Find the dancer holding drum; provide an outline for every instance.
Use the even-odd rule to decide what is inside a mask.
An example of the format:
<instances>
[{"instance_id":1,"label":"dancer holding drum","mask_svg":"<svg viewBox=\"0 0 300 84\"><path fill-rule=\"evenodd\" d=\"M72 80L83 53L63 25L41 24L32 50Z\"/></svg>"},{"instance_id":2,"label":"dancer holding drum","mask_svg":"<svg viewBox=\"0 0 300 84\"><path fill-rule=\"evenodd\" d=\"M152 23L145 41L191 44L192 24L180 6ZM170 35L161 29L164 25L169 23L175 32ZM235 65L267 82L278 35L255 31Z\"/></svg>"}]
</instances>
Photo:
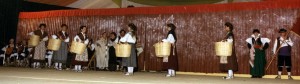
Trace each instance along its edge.
<instances>
[{"instance_id":1,"label":"dancer holding drum","mask_svg":"<svg viewBox=\"0 0 300 84\"><path fill-rule=\"evenodd\" d=\"M34 50L33 59L34 63L33 64L33 68L40 68L40 62L44 62L45 58L46 48L47 50L45 43L48 39L48 34L45 30L46 28L46 24L40 24L39 27L39 29L29 33L29 35L34 36L38 36L39 38L39 40L35 39L29 39L31 40L29 44L34 43L38 41L39 41L38 44L39 45L34 46L36 45L30 45L31 47L35 47Z\"/></svg>"},{"instance_id":2,"label":"dancer holding drum","mask_svg":"<svg viewBox=\"0 0 300 84\"><path fill-rule=\"evenodd\" d=\"M126 33L126 35L120 39L120 42L124 43L128 43L131 47L131 51L129 52L131 52L129 57L124 57L122 60L122 65L127 67L128 70L127 71L125 75L133 75L134 66L135 67L137 67L137 63L136 48L136 34L137 28L133 23L129 23L131 24L128 24L128 31L130 32Z\"/></svg>"},{"instance_id":3,"label":"dancer holding drum","mask_svg":"<svg viewBox=\"0 0 300 84\"><path fill-rule=\"evenodd\" d=\"M77 72L82 72L82 68L81 70L82 65L84 65L87 61L88 63L88 55L86 47L85 46L84 52L81 54L76 53L75 60L74 58L73 65L75 65L74 69L72 70L75 70ZM80 33L79 33L75 36L73 41L81 43L84 43L85 45L86 46L89 42L89 40L86 34L87 32L87 27L85 26L81 26L80 29Z\"/></svg>"}]
</instances>

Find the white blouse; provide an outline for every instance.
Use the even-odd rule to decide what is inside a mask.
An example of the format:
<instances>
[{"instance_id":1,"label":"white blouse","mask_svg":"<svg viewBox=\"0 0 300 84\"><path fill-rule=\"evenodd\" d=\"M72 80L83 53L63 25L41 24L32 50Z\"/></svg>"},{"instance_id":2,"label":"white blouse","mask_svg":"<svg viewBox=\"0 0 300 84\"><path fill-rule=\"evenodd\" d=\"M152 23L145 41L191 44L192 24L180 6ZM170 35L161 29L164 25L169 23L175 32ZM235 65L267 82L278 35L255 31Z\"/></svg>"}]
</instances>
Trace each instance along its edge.
<instances>
[{"instance_id":1,"label":"white blouse","mask_svg":"<svg viewBox=\"0 0 300 84\"><path fill-rule=\"evenodd\" d=\"M52 35L53 40L54 39L57 39L58 38L57 35ZM68 43L70 40L68 36L67 39L64 40L64 42Z\"/></svg>"},{"instance_id":2,"label":"white blouse","mask_svg":"<svg viewBox=\"0 0 300 84\"><path fill-rule=\"evenodd\" d=\"M246 42L252 45L253 45L252 42L252 38L255 38L256 41L260 36L260 35L257 37L256 37L253 35L251 35L251 37L247 39L246 38ZM270 39L266 38L261 38L261 41L264 46L265 44L266 43L270 43Z\"/></svg>"},{"instance_id":3,"label":"white blouse","mask_svg":"<svg viewBox=\"0 0 300 84\"><path fill-rule=\"evenodd\" d=\"M287 38L289 39L283 41L283 38L281 36L280 38L279 41L280 39L280 44L282 44L280 47L284 47L289 45L292 46L293 46L293 42L292 42L291 38ZM277 39L276 39L274 44L273 51L274 55L276 53L277 45ZM282 42L283 42L284 43L282 43Z\"/></svg>"},{"instance_id":4,"label":"white blouse","mask_svg":"<svg viewBox=\"0 0 300 84\"><path fill-rule=\"evenodd\" d=\"M80 36L76 35L73 40L74 41L79 40L79 42L83 42L79 37ZM89 40L87 38L84 42L84 44L86 44L86 46L89 42ZM83 33L84 38L86 38L86 37Z\"/></svg>"},{"instance_id":5,"label":"white blouse","mask_svg":"<svg viewBox=\"0 0 300 84\"><path fill-rule=\"evenodd\" d=\"M167 38L162 40L164 42L166 42L175 43L176 41L173 35L172 34L168 34Z\"/></svg>"},{"instance_id":6,"label":"white blouse","mask_svg":"<svg viewBox=\"0 0 300 84\"><path fill-rule=\"evenodd\" d=\"M123 37L121 37L120 42L125 42L132 43L136 43L136 37L134 35L134 38L131 34L131 32L127 32L129 33L125 33L127 34Z\"/></svg>"}]
</instances>

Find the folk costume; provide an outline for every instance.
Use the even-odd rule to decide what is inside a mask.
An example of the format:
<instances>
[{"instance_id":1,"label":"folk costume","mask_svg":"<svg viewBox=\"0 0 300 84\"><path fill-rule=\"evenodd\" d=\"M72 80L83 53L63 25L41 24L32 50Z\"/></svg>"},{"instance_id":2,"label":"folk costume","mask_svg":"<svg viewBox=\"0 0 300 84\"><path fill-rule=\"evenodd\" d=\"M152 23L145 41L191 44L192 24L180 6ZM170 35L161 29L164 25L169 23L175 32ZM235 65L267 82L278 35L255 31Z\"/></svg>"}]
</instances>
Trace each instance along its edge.
<instances>
[{"instance_id":1,"label":"folk costume","mask_svg":"<svg viewBox=\"0 0 300 84\"><path fill-rule=\"evenodd\" d=\"M136 53L137 55L136 50L136 36L133 35L132 32L129 32L125 34L125 36L120 39L120 42L124 42L125 44L125 42L130 44L131 46L131 52L130 57L122 58L122 66L126 66L127 68L128 69L126 74L124 75L133 75L134 67L137 67L137 57Z\"/></svg>"},{"instance_id":2,"label":"folk costume","mask_svg":"<svg viewBox=\"0 0 300 84\"><path fill-rule=\"evenodd\" d=\"M60 39L62 41L61 44L61 45L58 51L54 51L53 60L55 62L55 66L54 68L58 70L62 70L62 65L65 64L66 64L66 62L68 54L68 50L69 40L70 42L69 34L67 32L63 31L59 31L56 35L52 35L52 38L55 39Z\"/></svg>"},{"instance_id":3,"label":"folk costume","mask_svg":"<svg viewBox=\"0 0 300 84\"><path fill-rule=\"evenodd\" d=\"M266 56L265 50L269 47L269 42L271 41L267 38L262 38L261 39L260 34L257 35L259 36L251 35L251 37L246 40L248 48L250 49L250 58L249 63L251 67L250 68L250 73L252 76L252 78L263 78L261 77L265 75ZM258 32L260 31L254 30Z\"/></svg>"},{"instance_id":4,"label":"folk costume","mask_svg":"<svg viewBox=\"0 0 300 84\"><path fill-rule=\"evenodd\" d=\"M290 37L287 37L285 40L284 37L280 36L281 37L276 38L273 49L273 53L278 55L277 68L278 66L278 77L277 75L276 79L280 79L281 77L282 71L284 67L287 69L288 75L288 79L293 79L291 75L292 64L291 61L291 49L293 45L293 42ZM287 31L288 30L282 29L280 29L279 33L286 33ZM277 50L279 49L279 50L277 53L276 50Z\"/></svg>"},{"instance_id":5,"label":"folk costume","mask_svg":"<svg viewBox=\"0 0 300 84\"><path fill-rule=\"evenodd\" d=\"M40 63L44 61L45 59L45 54L47 49L46 46L46 42L48 39L48 33L45 31L41 30L37 30L28 34L31 35L37 35L39 36L41 40L39 44L34 48L33 61L34 61L33 66L33 68L40 68Z\"/></svg>"},{"instance_id":6,"label":"folk costume","mask_svg":"<svg viewBox=\"0 0 300 84\"><path fill-rule=\"evenodd\" d=\"M73 65L75 65L74 70L77 72L82 72L82 68L81 70L82 65L87 65L88 59L88 53L86 48L82 55L76 54L76 55L73 61ZM87 45L89 42L89 40L86 34L82 33L80 33L75 36L73 41L75 41L83 43Z\"/></svg>"}]
</instances>

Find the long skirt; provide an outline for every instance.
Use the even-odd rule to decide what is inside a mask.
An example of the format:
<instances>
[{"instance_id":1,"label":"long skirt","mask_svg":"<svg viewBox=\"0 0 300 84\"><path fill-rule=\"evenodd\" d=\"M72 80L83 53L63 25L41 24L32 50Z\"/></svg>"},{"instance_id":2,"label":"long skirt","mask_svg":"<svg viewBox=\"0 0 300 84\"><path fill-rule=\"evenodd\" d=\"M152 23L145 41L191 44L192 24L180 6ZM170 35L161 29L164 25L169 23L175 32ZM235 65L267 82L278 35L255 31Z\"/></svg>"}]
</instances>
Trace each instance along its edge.
<instances>
[{"instance_id":1,"label":"long skirt","mask_svg":"<svg viewBox=\"0 0 300 84\"><path fill-rule=\"evenodd\" d=\"M173 45L171 48L170 56L168 58L168 62L163 62L163 66L162 69L165 70L169 69L178 70L178 60L176 46L175 49Z\"/></svg>"},{"instance_id":2,"label":"long skirt","mask_svg":"<svg viewBox=\"0 0 300 84\"><path fill-rule=\"evenodd\" d=\"M115 48L112 46L110 46L108 51L109 53L109 70L111 71L115 71L116 70L117 60L116 53L115 52Z\"/></svg>"},{"instance_id":3,"label":"long skirt","mask_svg":"<svg viewBox=\"0 0 300 84\"><path fill-rule=\"evenodd\" d=\"M98 47L94 48L96 49L96 54L95 52L96 60L96 66L99 68L104 68L108 67L108 57L106 57L107 51L106 52L106 47Z\"/></svg>"},{"instance_id":4,"label":"long skirt","mask_svg":"<svg viewBox=\"0 0 300 84\"><path fill-rule=\"evenodd\" d=\"M234 72L238 71L238 67L237 58L234 50L233 49L232 55L227 57L227 62L229 63L225 64L221 64L220 62L219 68L220 66L220 71L224 72L228 72L228 70L233 70Z\"/></svg>"},{"instance_id":5,"label":"long skirt","mask_svg":"<svg viewBox=\"0 0 300 84\"><path fill-rule=\"evenodd\" d=\"M64 42L62 42L60 47L59 50L54 52L53 61L56 62L65 64L67 59L68 53L68 44Z\"/></svg>"},{"instance_id":6,"label":"long skirt","mask_svg":"<svg viewBox=\"0 0 300 84\"><path fill-rule=\"evenodd\" d=\"M43 62L45 59L46 49L45 42L43 41L41 41L35 48L34 50L33 61L38 62Z\"/></svg>"},{"instance_id":7,"label":"long skirt","mask_svg":"<svg viewBox=\"0 0 300 84\"><path fill-rule=\"evenodd\" d=\"M137 67L137 54L136 56L137 52L136 54L136 48L135 44L130 43L131 47L131 52L130 57L126 57L122 58L122 66L131 67Z\"/></svg>"},{"instance_id":8,"label":"long skirt","mask_svg":"<svg viewBox=\"0 0 300 84\"><path fill-rule=\"evenodd\" d=\"M84 52L82 53L84 54L78 55L80 54L77 54L74 56L72 64L74 65L78 65L87 66L88 62L88 56L87 49L86 48Z\"/></svg>"},{"instance_id":9,"label":"long skirt","mask_svg":"<svg viewBox=\"0 0 300 84\"><path fill-rule=\"evenodd\" d=\"M265 74L265 67L266 63L265 52L264 50L256 49L255 50L254 65L254 67L251 67L250 70L250 74L253 76L264 76Z\"/></svg>"}]
</instances>

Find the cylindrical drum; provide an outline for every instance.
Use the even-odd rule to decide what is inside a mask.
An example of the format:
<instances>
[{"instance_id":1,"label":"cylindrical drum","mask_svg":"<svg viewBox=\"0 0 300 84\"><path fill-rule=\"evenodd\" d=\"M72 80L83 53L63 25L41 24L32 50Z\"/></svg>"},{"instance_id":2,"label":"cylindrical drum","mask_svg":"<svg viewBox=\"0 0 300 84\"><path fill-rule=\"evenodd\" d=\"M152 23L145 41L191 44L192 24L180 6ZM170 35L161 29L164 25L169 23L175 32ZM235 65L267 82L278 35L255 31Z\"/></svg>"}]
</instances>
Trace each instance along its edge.
<instances>
[{"instance_id":1,"label":"cylindrical drum","mask_svg":"<svg viewBox=\"0 0 300 84\"><path fill-rule=\"evenodd\" d=\"M28 42L28 46L30 47L34 47L38 45L40 41L40 37L37 35L31 35L31 36Z\"/></svg>"},{"instance_id":2,"label":"cylindrical drum","mask_svg":"<svg viewBox=\"0 0 300 84\"><path fill-rule=\"evenodd\" d=\"M154 45L155 49L155 53L157 57L166 57L170 56L171 50L171 43L167 42L159 42Z\"/></svg>"},{"instance_id":3,"label":"cylindrical drum","mask_svg":"<svg viewBox=\"0 0 300 84\"><path fill-rule=\"evenodd\" d=\"M232 54L232 48L233 44L230 42L216 42L215 45L215 51L217 56L231 56Z\"/></svg>"},{"instance_id":4,"label":"cylindrical drum","mask_svg":"<svg viewBox=\"0 0 300 84\"><path fill-rule=\"evenodd\" d=\"M51 50L55 51L59 50L59 49L61 45L61 40L59 39L53 39L51 38L48 43L48 46L47 46L49 50Z\"/></svg>"},{"instance_id":5,"label":"cylindrical drum","mask_svg":"<svg viewBox=\"0 0 300 84\"><path fill-rule=\"evenodd\" d=\"M83 43L73 41L70 48L70 52L75 53L80 55L84 53L83 52L85 51L87 45Z\"/></svg>"},{"instance_id":6,"label":"cylindrical drum","mask_svg":"<svg viewBox=\"0 0 300 84\"><path fill-rule=\"evenodd\" d=\"M129 44L116 44L115 48L116 56L119 57L130 57L131 51L131 45Z\"/></svg>"}]
</instances>

